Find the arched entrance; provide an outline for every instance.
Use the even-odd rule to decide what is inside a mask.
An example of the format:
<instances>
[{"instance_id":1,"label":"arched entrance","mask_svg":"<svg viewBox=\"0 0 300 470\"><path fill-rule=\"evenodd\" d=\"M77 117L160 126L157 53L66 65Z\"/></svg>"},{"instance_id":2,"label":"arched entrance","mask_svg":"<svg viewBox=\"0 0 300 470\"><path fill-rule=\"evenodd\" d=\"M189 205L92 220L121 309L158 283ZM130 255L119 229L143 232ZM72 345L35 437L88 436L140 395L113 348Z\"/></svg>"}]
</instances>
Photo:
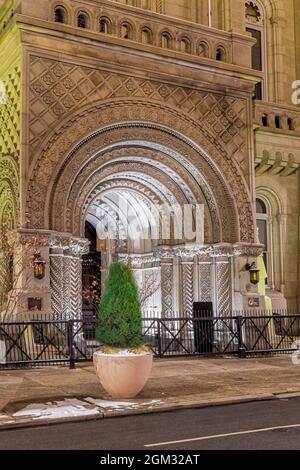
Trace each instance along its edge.
<instances>
[{"instance_id":1,"label":"arched entrance","mask_svg":"<svg viewBox=\"0 0 300 470\"><path fill-rule=\"evenodd\" d=\"M194 302L214 302L215 313L229 314L234 302L242 302L241 282L239 271L243 256L255 256L253 214L250 192L238 165L225 154L217 142L195 122L174 110L155 106L132 102L110 103L109 109L102 104L89 111L88 115L80 120L81 125L66 123L61 134L55 141L49 142L46 148L33 164L35 168L29 185L28 198L28 209L32 226L45 227L51 231L50 256L50 277L52 296L55 300L52 304L52 309L61 310L58 291L66 270L65 263L72 263L70 278L73 285L64 296L64 303L71 304L76 316L81 314L80 300L81 255L88 250L85 240L85 223L89 222L95 231L104 213L111 226L119 225L115 246L110 245L108 250L106 237L98 236L98 243L102 248L102 263L107 255L106 266L114 256L129 260L142 284L147 276L157 272L159 283L159 295L149 300L150 306L166 316L176 313L192 315ZM116 208L120 201L126 202L133 212L141 233L149 235L151 216L150 205L203 207L204 216L203 243L199 244L196 240L177 236L173 232L167 239L160 235L162 223L155 227L160 236L141 237L134 241L120 237L124 224L122 212L117 214ZM40 205L33 199L39 194Z\"/></svg>"}]
</instances>

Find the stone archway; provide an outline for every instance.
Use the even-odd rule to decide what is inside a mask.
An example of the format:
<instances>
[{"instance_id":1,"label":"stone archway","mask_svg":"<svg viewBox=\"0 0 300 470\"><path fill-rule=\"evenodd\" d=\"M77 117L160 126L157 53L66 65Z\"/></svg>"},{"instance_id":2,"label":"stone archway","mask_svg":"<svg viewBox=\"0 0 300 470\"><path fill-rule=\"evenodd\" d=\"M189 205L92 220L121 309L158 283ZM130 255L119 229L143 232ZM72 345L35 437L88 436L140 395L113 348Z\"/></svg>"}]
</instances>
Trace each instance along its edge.
<instances>
[{"instance_id":1,"label":"stone archway","mask_svg":"<svg viewBox=\"0 0 300 470\"><path fill-rule=\"evenodd\" d=\"M254 244L253 214L250 192L240 168L236 161L230 158L216 140L196 122L174 109L154 104L131 100L97 104L61 125L59 133L51 137L32 163L32 168L27 195L27 210L31 226L38 229L45 228L55 234L55 242L51 242L51 282L54 310L58 313L61 308L60 301L76 304L76 316L80 310L80 247L86 249L86 244L79 242L84 235L84 223L91 216L90 211L102 193L124 191L132 196L136 194L149 201L166 201L170 204L200 204L204 205L205 237L204 246L176 244L174 239L166 246L159 245L142 253L132 253L132 263L138 266L153 263L159 263L162 290L161 309L163 315L171 315L175 310L191 316L194 300L213 301L217 312L228 314L232 307L234 278L239 275L235 259L247 251L246 246ZM66 294L66 276L71 286Z\"/></svg>"}]
</instances>

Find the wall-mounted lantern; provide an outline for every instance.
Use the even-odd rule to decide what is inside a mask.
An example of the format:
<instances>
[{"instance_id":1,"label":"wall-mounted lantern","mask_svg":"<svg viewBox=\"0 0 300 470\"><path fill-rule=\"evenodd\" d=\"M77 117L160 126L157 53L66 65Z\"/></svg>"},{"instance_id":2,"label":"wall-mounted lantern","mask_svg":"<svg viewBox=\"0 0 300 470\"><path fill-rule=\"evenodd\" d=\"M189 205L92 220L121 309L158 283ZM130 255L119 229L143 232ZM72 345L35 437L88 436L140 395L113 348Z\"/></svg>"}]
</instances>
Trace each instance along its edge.
<instances>
[{"instance_id":1,"label":"wall-mounted lantern","mask_svg":"<svg viewBox=\"0 0 300 470\"><path fill-rule=\"evenodd\" d=\"M251 264L248 263L246 266L246 270L249 271L250 275L250 281L253 285L257 285L259 283L260 279L260 271L257 266L255 261Z\"/></svg>"},{"instance_id":2,"label":"wall-mounted lantern","mask_svg":"<svg viewBox=\"0 0 300 470\"><path fill-rule=\"evenodd\" d=\"M34 277L39 280L40 280L44 279L45 275L45 267L46 263L42 258L40 253L34 255L33 265L34 273Z\"/></svg>"}]
</instances>

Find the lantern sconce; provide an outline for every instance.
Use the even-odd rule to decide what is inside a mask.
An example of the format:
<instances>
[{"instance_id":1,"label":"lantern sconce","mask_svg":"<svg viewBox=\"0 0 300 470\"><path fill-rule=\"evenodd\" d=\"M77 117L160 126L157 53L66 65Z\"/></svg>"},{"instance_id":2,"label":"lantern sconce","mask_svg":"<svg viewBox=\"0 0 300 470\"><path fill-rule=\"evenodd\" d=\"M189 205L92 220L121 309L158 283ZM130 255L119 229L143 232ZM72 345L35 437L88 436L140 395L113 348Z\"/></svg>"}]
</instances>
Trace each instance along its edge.
<instances>
[{"instance_id":1,"label":"lantern sconce","mask_svg":"<svg viewBox=\"0 0 300 470\"><path fill-rule=\"evenodd\" d=\"M46 263L42 258L40 253L34 255L33 267L34 269L34 277L39 280L40 280L44 279L45 275L45 267Z\"/></svg>"},{"instance_id":2,"label":"lantern sconce","mask_svg":"<svg viewBox=\"0 0 300 470\"><path fill-rule=\"evenodd\" d=\"M259 283L260 279L260 271L257 266L255 261L251 264L247 263L246 266L246 270L249 271L250 275L250 281L253 285L257 285Z\"/></svg>"}]
</instances>

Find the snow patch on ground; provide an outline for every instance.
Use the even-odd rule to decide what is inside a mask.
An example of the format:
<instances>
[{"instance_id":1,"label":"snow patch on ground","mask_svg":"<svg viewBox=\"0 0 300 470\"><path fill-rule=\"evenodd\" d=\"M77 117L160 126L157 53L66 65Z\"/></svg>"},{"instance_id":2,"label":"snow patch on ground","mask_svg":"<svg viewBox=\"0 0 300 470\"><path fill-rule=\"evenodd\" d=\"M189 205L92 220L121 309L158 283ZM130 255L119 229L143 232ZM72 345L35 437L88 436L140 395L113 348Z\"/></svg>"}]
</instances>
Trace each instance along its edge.
<instances>
[{"instance_id":1,"label":"snow patch on ground","mask_svg":"<svg viewBox=\"0 0 300 470\"><path fill-rule=\"evenodd\" d=\"M33 420L52 419L58 419L74 417L93 416L97 416L103 410L135 410L147 407L149 409L162 404L161 400L153 400L148 402L144 402L114 401L105 400L88 397L81 400L75 399L65 399L62 401L50 402L43 404L30 404L23 409L13 414L13 418L32 418ZM0 419L7 419L6 415L0 415Z\"/></svg>"},{"instance_id":2,"label":"snow patch on ground","mask_svg":"<svg viewBox=\"0 0 300 470\"><path fill-rule=\"evenodd\" d=\"M29 405L22 410L14 414L13 417L17 418L26 417L30 417L35 420L48 419L56 419L70 417L94 416L99 414L99 412L96 408L92 409L87 408L85 403L79 400L75 399L65 399L64 401L42 404L33 404Z\"/></svg>"},{"instance_id":3,"label":"snow patch on ground","mask_svg":"<svg viewBox=\"0 0 300 470\"><path fill-rule=\"evenodd\" d=\"M106 409L109 408L117 409L128 408L134 408L139 406L139 404L135 402L128 402L114 401L102 400L94 399L89 397L85 399L85 401L92 404L97 406L98 407Z\"/></svg>"},{"instance_id":4,"label":"snow patch on ground","mask_svg":"<svg viewBox=\"0 0 300 470\"><path fill-rule=\"evenodd\" d=\"M154 400L147 402L138 402L140 403L135 402L115 401L103 400L95 399L88 397L89 398L85 398L85 401L94 405L101 408L108 409L136 409L147 406L147 407L151 407L160 405L164 403L159 400Z\"/></svg>"}]
</instances>

